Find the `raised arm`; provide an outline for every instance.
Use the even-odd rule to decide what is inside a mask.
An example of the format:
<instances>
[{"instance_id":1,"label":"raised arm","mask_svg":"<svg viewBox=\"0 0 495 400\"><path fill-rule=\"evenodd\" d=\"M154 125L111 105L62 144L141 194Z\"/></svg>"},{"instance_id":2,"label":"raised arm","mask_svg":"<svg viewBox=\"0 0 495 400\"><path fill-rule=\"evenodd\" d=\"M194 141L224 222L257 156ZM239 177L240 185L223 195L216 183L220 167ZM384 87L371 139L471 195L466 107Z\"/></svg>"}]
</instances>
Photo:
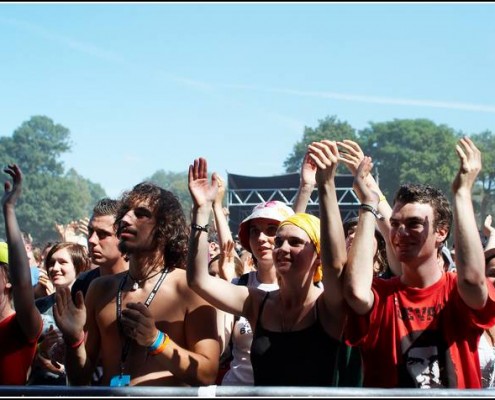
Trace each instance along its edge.
<instances>
[{"instance_id":1,"label":"raised arm","mask_svg":"<svg viewBox=\"0 0 495 400\"><path fill-rule=\"evenodd\" d=\"M344 233L337 199L335 183L335 176L338 163L338 150L336 142L328 140L323 140L319 142L314 142L309 146L310 156L317 167L316 178L320 207L320 220L321 260L323 271L323 283L325 304L331 315L338 319L343 315L343 301L341 279L343 269L347 259Z\"/></svg>"},{"instance_id":2,"label":"raised arm","mask_svg":"<svg viewBox=\"0 0 495 400\"><path fill-rule=\"evenodd\" d=\"M492 225L492 217L491 215L487 215L484 221L483 228L483 234L487 237L487 241L484 248L485 251L488 250L495 248L495 229Z\"/></svg>"},{"instance_id":3,"label":"raised arm","mask_svg":"<svg viewBox=\"0 0 495 400\"><path fill-rule=\"evenodd\" d=\"M12 177L13 182L5 181L2 203L8 247L9 260L10 282L12 286L13 303L16 312L17 318L24 333L29 341L35 341L41 333L43 324L41 316L35 304L34 292L31 280L30 268L28 258L17 219L15 209L16 203L21 194L23 177L20 169L15 163L4 168L4 172Z\"/></svg>"},{"instance_id":4,"label":"raised arm","mask_svg":"<svg viewBox=\"0 0 495 400\"><path fill-rule=\"evenodd\" d=\"M240 259L236 252L232 250L234 242L228 223L223 205L223 201L226 189L224 180L218 175L216 175L216 181L218 188L217 194L213 202L213 210L218 236L221 258L219 263L220 277L230 282L236 275L235 272L235 266L233 258L235 257Z\"/></svg>"},{"instance_id":5,"label":"raised arm","mask_svg":"<svg viewBox=\"0 0 495 400\"><path fill-rule=\"evenodd\" d=\"M485 265L484 254L476 223L472 200L472 188L481 169L481 153L469 138L463 137L456 146L456 151L460 161L460 167L452 185L452 189L454 196L454 235L456 255L456 263L458 279L458 290L461 297L468 306L474 309L480 309L485 305L487 298L487 281L485 277Z\"/></svg>"},{"instance_id":6,"label":"raised arm","mask_svg":"<svg viewBox=\"0 0 495 400\"><path fill-rule=\"evenodd\" d=\"M192 219L187 265L187 277L188 285L197 293L207 301L216 307L224 311L238 315L243 315L246 301L248 300L249 292L247 287L234 285L222 279L208 275L208 248L207 235L204 228L208 223L213 201L217 193L218 188L216 172L212 174L211 184L208 180L207 165L206 159L200 158L193 161L193 165L190 165L188 174L189 188L193 202Z\"/></svg>"},{"instance_id":7,"label":"raised arm","mask_svg":"<svg viewBox=\"0 0 495 400\"><path fill-rule=\"evenodd\" d=\"M316 183L316 166L309 154L310 153L309 148L305 155L301 166L300 179L300 184L294 201L293 208L294 212L305 212L311 195L315 187Z\"/></svg>"},{"instance_id":8,"label":"raised arm","mask_svg":"<svg viewBox=\"0 0 495 400\"><path fill-rule=\"evenodd\" d=\"M371 288L373 277L373 266L374 252L373 241L375 226L375 215L364 208L360 208L360 213L356 231L348 256L348 260L344 278L344 297L349 306L359 315L364 315L370 311L374 302L374 296ZM357 169L355 177L355 185L361 191L363 196L362 203L376 210L379 199L378 193L372 191L366 184L366 178L372 168L371 158L365 156Z\"/></svg>"},{"instance_id":9,"label":"raised arm","mask_svg":"<svg viewBox=\"0 0 495 400\"><path fill-rule=\"evenodd\" d=\"M382 220L377 220L377 225L385 241L388 264L395 276L401 275L402 271L401 265L396 256L392 245L390 241L390 217L392 213L392 209L372 174L367 174L365 181L368 188L379 195L379 202L377 208L378 212L385 218ZM364 154L359 144L351 140L345 140L338 143L340 150L340 159L346 166L355 178L357 171L360 164L364 158ZM364 194L356 184L356 181L353 188L361 203L363 203Z\"/></svg>"}]
</instances>

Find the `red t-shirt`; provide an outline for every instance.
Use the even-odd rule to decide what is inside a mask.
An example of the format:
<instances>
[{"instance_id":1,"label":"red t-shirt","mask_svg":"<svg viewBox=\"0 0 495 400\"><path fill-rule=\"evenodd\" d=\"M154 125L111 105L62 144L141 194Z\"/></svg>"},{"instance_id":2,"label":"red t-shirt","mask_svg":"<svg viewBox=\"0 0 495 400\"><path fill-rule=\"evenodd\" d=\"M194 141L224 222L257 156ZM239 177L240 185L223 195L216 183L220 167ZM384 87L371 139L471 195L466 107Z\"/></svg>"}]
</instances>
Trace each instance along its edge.
<instances>
[{"instance_id":1,"label":"red t-shirt","mask_svg":"<svg viewBox=\"0 0 495 400\"><path fill-rule=\"evenodd\" d=\"M27 373L33 361L36 352L37 338L30 342L26 338L14 313L0 322L0 385L25 385L27 380Z\"/></svg>"},{"instance_id":2,"label":"red t-shirt","mask_svg":"<svg viewBox=\"0 0 495 400\"><path fill-rule=\"evenodd\" d=\"M360 316L350 310L345 332L346 344L360 347L363 359L364 387L416 387L481 388L481 382L478 352L478 341L484 329L495 324L495 287L487 284L489 292L487 302L482 310L474 310L468 307L461 298L457 289L457 277L455 273L447 272L434 284L424 289L412 288L402 284L399 277L386 280L375 277L372 287L375 298L372 310L366 315Z\"/></svg>"}]
</instances>

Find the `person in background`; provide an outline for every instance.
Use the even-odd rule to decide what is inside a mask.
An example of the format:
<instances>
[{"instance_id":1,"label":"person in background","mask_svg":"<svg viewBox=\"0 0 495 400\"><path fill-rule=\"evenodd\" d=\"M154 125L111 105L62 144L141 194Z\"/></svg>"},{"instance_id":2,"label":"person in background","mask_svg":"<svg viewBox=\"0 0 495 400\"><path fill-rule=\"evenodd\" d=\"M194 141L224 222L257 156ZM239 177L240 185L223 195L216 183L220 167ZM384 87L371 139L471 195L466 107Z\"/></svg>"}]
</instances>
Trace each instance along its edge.
<instances>
[{"instance_id":1,"label":"person in background","mask_svg":"<svg viewBox=\"0 0 495 400\"><path fill-rule=\"evenodd\" d=\"M90 285L93 280L101 276L118 274L128 270L128 262L118 247L119 239L117 236L115 222L119 204L118 200L107 198L103 198L96 203L93 209L91 217L88 221L87 232L87 244L90 257L94 268L80 275L72 287L71 292L74 301L77 291L81 290L84 298Z\"/></svg>"},{"instance_id":2,"label":"person in background","mask_svg":"<svg viewBox=\"0 0 495 400\"><path fill-rule=\"evenodd\" d=\"M3 170L12 178L12 183L8 181L5 183L2 204L7 239L7 243L0 243L0 340L2 344L0 348L0 385L26 385L27 375L35 354L37 341L43 328L43 322L35 303L28 258L21 232L17 220L15 209L16 204L22 192L23 175L19 167L14 163Z\"/></svg>"},{"instance_id":3,"label":"person in background","mask_svg":"<svg viewBox=\"0 0 495 400\"><path fill-rule=\"evenodd\" d=\"M480 362L482 388L495 388L495 327L491 327L484 330L478 345L478 350ZM492 225L492 215L487 215L484 221L482 231L486 238L484 249L485 261L485 272L487 279L492 285L495 284L495 229Z\"/></svg>"},{"instance_id":4,"label":"person in background","mask_svg":"<svg viewBox=\"0 0 495 400\"><path fill-rule=\"evenodd\" d=\"M57 243L49 241L44 246L41 253L40 261L38 267L40 275L37 285L34 288L34 293L36 299L47 296L54 293L55 289L52 282L49 277L47 272L45 263L46 257L50 250Z\"/></svg>"},{"instance_id":5,"label":"person in background","mask_svg":"<svg viewBox=\"0 0 495 400\"><path fill-rule=\"evenodd\" d=\"M55 302L55 293L36 300L36 306L42 315L44 323L44 328L40 338L36 355L28 382L29 385L66 385L66 377L64 364L65 347L61 333L56 329L53 314L53 306ZM77 243L69 242L61 242L54 245L50 250L45 261L48 275L56 290L63 288L71 288L79 275L90 268L91 262L85 247Z\"/></svg>"}]
</instances>

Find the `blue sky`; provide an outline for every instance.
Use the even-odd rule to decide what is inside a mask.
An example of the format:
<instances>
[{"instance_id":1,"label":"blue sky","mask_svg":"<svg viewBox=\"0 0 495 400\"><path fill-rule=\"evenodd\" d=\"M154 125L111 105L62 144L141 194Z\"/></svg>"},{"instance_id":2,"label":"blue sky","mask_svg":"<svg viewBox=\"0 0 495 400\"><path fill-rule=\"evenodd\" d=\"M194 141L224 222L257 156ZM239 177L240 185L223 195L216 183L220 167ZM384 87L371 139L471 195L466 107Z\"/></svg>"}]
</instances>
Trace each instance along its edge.
<instances>
[{"instance_id":1,"label":"blue sky","mask_svg":"<svg viewBox=\"0 0 495 400\"><path fill-rule=\"evenodd\" d=\"M495 129L495 3L227 3L0 3L0 135L7 136L33 115L45 115L71 130L72 151L63 157L65 168L73 167L83 176L103 186L109 196L117 196L160 169L177 172L185 171L195 157L206 157L210 168L224 176L229 172L243 175L268 176L284 173L283 163L302 136L304 127L316 127L321 119L333 115L361 130L370 123L406 118L426 118L468 134Z\"/></svg>"}]
</instances>

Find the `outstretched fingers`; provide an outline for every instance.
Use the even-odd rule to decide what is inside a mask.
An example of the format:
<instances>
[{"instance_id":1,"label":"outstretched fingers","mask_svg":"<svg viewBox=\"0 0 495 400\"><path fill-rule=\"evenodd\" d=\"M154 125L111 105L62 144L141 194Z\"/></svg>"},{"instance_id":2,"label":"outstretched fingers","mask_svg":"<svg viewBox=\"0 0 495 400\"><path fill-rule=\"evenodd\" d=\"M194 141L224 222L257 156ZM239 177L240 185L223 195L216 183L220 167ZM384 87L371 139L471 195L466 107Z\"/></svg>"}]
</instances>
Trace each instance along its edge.
<instances>
[{"instance_id":1,"label":"outstretched fingers","mask_svg":"<svg viewBox=\"0 0 495 400\"><path fill-rule=\"evenodd\" d=\"M314 161L318 168L323 169L329 167L338 163L339 154L336 142L328 140L323 140L319 142L314 142L308 146L309 151L309 155L313 161Z\"/></svg>"}]
</instances>

